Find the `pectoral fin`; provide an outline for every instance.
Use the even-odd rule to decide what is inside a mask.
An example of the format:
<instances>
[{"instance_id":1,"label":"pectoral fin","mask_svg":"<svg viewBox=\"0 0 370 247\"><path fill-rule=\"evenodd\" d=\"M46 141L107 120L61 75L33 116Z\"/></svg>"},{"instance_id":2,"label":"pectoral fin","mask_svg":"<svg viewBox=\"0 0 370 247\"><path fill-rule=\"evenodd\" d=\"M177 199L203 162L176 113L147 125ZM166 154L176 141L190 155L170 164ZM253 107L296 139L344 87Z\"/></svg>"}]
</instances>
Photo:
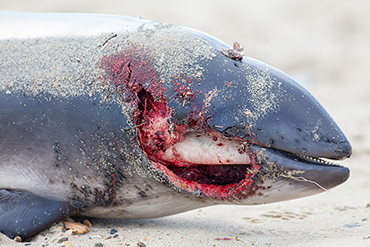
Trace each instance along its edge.
<instances>
[{"instance_id":1,"label":"pectoral fin","mask_svg":"<svg viewBox=\"0 0 370 247\"><path fill-rule=\"evenodd\" d=\"M73 212L73 208L63 201L52 200L31 193L23 190L14 190L0 189L0 232L11 238L19 236L24 240L47 228L54 223L68 216Z\"/></svg>"}]
</instances>

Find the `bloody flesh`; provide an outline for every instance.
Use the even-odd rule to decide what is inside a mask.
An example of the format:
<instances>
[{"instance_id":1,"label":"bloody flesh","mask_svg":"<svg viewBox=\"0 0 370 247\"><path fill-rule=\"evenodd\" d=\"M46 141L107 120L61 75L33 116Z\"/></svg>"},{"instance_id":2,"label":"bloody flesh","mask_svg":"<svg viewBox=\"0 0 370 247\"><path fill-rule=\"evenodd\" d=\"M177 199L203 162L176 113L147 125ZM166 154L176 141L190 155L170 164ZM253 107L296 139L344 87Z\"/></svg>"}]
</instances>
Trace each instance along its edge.
<instances>
[{"instance_id":1,"label":"bloody flesh","mask_svg":"<svg viewBox=\"0 0 370 247\"><path fill-rule=\"evenodd\" d=\"M202 184L209 184L220 185L235 184L239 182L245 178L246 171L251 168L251 165L193 165L195 166L186 167L166 166L173 172L182 179L189 180Z\"/></svg>"},{"instance_id":2,"label":"bloody flesh","mask_svg":"<svg viewBox=\"0 0 370 247\"><path fill-rule=\"evenodd\" d=\"M174 155L175 159L164 159L166 150L171 146L182 141L186 133L190 131L186 124L178 125L173 124L169 121L172 111L167 104L167 101L163 98L157 101L143 88L138 94L139 99L138 110L136 113L136 123L141 145L150 160L153 161L154 167L166 174L169 180L183 190L190 192L199 191L206 196L221 198L225 198L236 195L249 195L253 192L252 187L252 178L261 166L253 164L239 165L230 165L196 164L186 162L180 159L179 156ZM216 142L218 138L212 136L212 140Z\"/></svg>"},{"instance_id":3,"label":"bloody flesh","mask_svg":"<svg viewBox=\"0 0 370 247\"><path fill-rule=\"evenodd\" d=\"M140 144L148 159L152 161L153 168L161 173L175 186L181 190L209 197L223 199L236 196L245 197L254 193L253 178L261 167L251 158L249 164L221 164L199 164L191 163L183 160L176 153L176 149L172 149L173 155L169 159L165 154L167 149L184 140L185 134L194 130L194 126L205 126L205 123L200 123L201 117L194 117L194 112L189 113L187 123L175 124L171 122L172 110L169 106L165 95L166 91L159 79L159 74L154 68L151 57L147 50L132 47L117 54L105 57L102 64L109 78L122 95L125 101L130 101L135 108L134 119ZM222 147L223 143L216 143L221 135L208 128L202 128L202 132L208 132L215 145ZM190 98L195 97L194 92L187 86L184 94L177 92L181 102L185 96ZM173 80L176 86L180 82Z\"/></svg>"}]
</instances>

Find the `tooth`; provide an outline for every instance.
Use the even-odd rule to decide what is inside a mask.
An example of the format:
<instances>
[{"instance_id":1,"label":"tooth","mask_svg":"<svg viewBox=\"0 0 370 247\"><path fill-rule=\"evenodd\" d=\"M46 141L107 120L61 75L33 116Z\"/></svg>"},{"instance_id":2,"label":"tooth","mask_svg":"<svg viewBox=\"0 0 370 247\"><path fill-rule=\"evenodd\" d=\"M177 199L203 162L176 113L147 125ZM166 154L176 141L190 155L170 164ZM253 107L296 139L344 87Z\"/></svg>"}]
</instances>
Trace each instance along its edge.
<instances>
[{"instance_id":1,"label":"tooth","mask_svg":"<svg viewBox=\"0 0 370 247\"><path fill-rule=\"evenodd\" d=\"M340 166L340 164L333 162L329 160L323 159L325 158L320 158L312 157L304 155L297 154L297 156L305 159L311 160L316 162L325 164L332 165Z\"/></svg>"}]
</instances>

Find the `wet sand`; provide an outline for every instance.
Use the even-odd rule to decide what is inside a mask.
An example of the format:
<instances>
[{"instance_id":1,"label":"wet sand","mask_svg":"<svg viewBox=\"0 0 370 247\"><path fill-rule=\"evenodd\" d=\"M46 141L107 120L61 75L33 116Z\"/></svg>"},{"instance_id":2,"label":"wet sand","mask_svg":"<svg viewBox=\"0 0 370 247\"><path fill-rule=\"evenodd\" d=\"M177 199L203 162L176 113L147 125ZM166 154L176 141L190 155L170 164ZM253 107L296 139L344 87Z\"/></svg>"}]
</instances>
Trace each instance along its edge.
<instances>
[{"instance_id":1,"label":"wet sand","mask_svg":"<svg viewBox=\"0 0 370 247\"><path fill-rule=\"evenodd\" d=\"M314 196L297 200L260 206L219 206L201 209L173 216L157 219L132 221L122 220L91 219L92 225L89 233L82 235L71 235L68 231L64 232L60 223L43 232L29 242L29 246L136 246L139 241L148 246L370 246L370 84L367 78L370 65L370 2L366 0L324 1L245 1L184 1L180 3L173 1L115 1L107 0L103 2L66 0L62 1L48 1L34 0L13 2L0 0L0 9L7 10L42 12L83 12L128 15L190 27L211 34L230 44L237 40L244 47L246 54L282 70L303 84L322 104L338 124L353 145L353 157L340 163L351 169L351 177L346 183L330 191ZM25 246L25 243L16 243L1 234L0 245ZM68 237L67 241L58 241L64 237ZM110 233L111 229L117 230L115 234Z\"/></svg>"}]
</instances>

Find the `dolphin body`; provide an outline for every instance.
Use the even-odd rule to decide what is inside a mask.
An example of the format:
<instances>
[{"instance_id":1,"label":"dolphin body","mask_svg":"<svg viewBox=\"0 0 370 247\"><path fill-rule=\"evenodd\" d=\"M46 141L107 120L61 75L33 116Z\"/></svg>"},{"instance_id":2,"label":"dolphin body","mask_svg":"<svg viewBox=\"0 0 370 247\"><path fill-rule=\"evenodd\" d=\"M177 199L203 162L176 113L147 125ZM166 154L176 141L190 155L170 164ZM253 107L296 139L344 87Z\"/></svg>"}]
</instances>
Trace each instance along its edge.
<instances>
[{"instance_id":1,"label":"dolphin body","mask_svg":"<svg viewBox=\"0 0 370 247\"><path fill-rule=\"evenodd\" d=\"M65 217L77 215L96 217L133 219L159 217L216 204L231 204L254 205L293 199L319 193L343 183L349 176L348 168L332 163L327 159L338 160L351 156L351 146L337 125L312 95L291 78L278 70L242 54L237 44L233 48L213 37L188 28L127 17L73 14L39 14L0 12L0 231L11 238L18 236L27 239Z\"/></svg>"}]
</instances>

